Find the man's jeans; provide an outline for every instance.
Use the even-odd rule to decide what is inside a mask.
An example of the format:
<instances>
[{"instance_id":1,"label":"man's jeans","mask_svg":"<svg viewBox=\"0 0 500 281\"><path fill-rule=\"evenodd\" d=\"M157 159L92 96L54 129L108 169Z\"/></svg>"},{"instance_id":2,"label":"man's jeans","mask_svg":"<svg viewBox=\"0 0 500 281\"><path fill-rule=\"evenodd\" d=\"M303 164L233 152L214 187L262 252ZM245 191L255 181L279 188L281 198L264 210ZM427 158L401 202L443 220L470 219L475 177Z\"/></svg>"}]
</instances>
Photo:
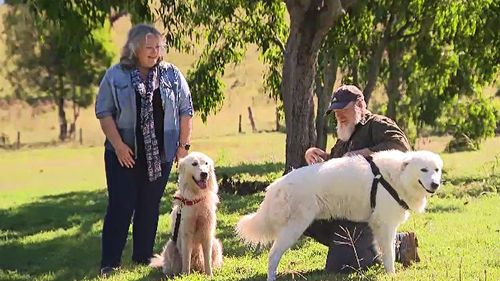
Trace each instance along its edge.
<instances>
[{"instance_id":1,"label":"man's jeans","mask_svg":"<svg viewBox=\"0 0 500 281\"><path fill-rule=\"evenodd\" d=\"M374 239L371 229L367 223L360 223L344 220L316 220L303 234L308 236L329 247L325 269L327 272L342 273L348 273L359 269L363 269L379 262L379 255L374 245Z\"/></svg>"}]
</instances>

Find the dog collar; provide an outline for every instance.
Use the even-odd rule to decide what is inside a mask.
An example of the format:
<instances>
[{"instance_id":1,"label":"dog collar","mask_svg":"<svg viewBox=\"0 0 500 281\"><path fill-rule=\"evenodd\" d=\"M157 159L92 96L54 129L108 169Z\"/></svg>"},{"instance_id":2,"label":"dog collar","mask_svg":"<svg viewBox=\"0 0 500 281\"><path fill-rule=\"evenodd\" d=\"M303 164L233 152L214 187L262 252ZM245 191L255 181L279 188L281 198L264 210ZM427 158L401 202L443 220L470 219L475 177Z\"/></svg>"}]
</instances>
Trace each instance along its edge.
<instances>
[{"instance_id":1,"label":"dog collar","mask_svg":"<svg viewBox=\"0 0 500 281\"><path fill-rule=\"evenodd\" d=\"M191 206L196 204L197 203L202 202L200 201L204 200L204 197L197 199L193 200L189 200L179 196L174 196L174 199L177 200L181 201L183 204L184 205Z\"/></svg>"}]
</instances>

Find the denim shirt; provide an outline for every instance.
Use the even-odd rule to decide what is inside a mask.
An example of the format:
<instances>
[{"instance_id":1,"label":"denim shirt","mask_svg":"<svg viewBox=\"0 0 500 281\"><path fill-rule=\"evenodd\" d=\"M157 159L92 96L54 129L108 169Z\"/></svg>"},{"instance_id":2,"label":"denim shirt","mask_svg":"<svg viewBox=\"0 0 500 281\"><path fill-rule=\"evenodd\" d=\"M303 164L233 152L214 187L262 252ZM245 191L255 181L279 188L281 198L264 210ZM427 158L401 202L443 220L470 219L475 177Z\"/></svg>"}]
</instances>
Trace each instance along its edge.
<instances>
[{"instance_id":1,"label":"denim shirt","mask_svg":"<svg viewBox=\"0 0 500 281\"><path fill-rule=\"evenodd\" d=\"M137 160L137 143L135 130L137 121L136 94L131 82L131 70L124 68L120 64L116 64L108 69L100 84L100 87L96 99L95 107L96 117L100 119L111 115L115 121L122 140L134 150L134 154ZM180 116L193 116L193 109L190 91L187 83L183 75L174 65L164 62L160 62L159 67L159 85L164 113L164 155L161 155L162 162L169 162L173 161L179 143L180 125ZM106 139L105 144L105 149L114 150L110 142Z\"/></svg>"}]
</instances>

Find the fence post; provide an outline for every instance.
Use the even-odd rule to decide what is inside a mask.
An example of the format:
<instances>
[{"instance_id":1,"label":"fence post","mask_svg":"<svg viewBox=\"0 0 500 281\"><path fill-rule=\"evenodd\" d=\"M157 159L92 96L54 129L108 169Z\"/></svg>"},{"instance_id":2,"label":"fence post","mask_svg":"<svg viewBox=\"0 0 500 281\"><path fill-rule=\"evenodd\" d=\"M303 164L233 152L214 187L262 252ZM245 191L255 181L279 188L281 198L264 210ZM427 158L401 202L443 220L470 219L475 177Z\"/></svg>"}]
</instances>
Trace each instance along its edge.
<instances>
[{"instance_id":1,"label":"fence post","mask_svg":"<svg viewBox=\"0 0 500 281\"><path fill-rule=\"evenodd\" d=\"M238 132L241 133L242 133L242 116L240 113L239 117L239 121Z\"/></svg>"},{"instance_id":2,"label":"fence post","mask_svg":"<svg viewBox=\"0 0 500 281\"><path fill-rule=\"evenodd\" d=\"M249 118L251 123L252 129L252 130L254 133L257 132L257 131L254 120L251 107L249 105L248 110Z\"/></svg>"},{"instance_id":3,"label":"fence post","mask_svg":"<svg viewBox=\"0 0 500 281\"><path fill-rule=\"evenodd\" d=\"M20 143L21 135L20 131L17 131L17 137L16 148L19 149L20 149L21 141Z\"/></svg>"},{"instance_id":4,"label":"fence post","mask_svg":"<svg viewBox=\"0 0 500 281\"><path fill-rule=\"evenodd\" d=\"M81 127L79 130L79 142L81 146L83 143L83 139L82 134L83 136L83 131Z\"/></svg>"},{"instance_id":5,"label":"fence post","mask_svg":"<svg viewBox=\"0 0 500 281\"><path fill-rule=\"evenodd\" d=\"M278 107L276 107L276 125L275 123L276 127L275 128L278 133L280 130L280 122L279 124L280 117L280 113Z\"/></svg>"}]
</instances>

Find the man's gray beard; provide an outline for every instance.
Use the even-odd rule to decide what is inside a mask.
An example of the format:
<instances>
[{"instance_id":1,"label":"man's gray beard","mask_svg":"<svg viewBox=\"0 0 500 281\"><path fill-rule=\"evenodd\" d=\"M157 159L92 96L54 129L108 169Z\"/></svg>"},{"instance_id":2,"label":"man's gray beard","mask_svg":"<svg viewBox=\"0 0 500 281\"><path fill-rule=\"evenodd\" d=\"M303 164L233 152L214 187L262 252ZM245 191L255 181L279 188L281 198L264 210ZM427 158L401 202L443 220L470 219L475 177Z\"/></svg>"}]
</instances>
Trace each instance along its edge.
<instances>
[{"instance_id":1,"label":"man's gray beard","mask_svg":"<svg viewBox=\"0 0 500 281\"><path fill-rule=\"evenodd\" d=\"M355 120L352 122L345 125L341 124L338 124L337 129L337 137L341 140L345 142L348 141L351 136L354 132L355 130L355 126L361 121L362 117L362 112L357 107L356 109Z\"/></svg>"},{"instance_id":2,"label":"man's gray beard","mask_svg":"<svg viewBox=\"0 0 500 281\"><path fill-rule=\"evenodd\" d=\"M354 131L355 127L355 125L354 123L350 123L345 125L339 124L337 127L337 137L341 140L345 142L348 141Z\"/></svg>"}]
</instances>

